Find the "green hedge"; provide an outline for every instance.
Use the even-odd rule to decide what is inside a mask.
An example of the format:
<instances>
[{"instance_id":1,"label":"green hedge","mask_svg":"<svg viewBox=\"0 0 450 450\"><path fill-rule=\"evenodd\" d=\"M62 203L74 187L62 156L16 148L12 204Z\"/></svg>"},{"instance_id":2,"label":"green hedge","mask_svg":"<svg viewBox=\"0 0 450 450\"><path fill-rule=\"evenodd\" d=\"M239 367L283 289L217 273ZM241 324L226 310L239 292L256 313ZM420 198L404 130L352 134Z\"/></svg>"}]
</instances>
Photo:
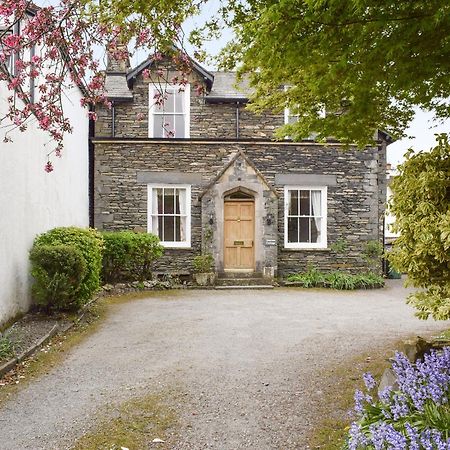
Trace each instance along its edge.
<instances>
[{"instance_id":1,"label":"green hedge","mask_svg":"<svg viewBox=\"0 0 450 450\"><path fill-rule=\"evenodd\" d=\"M35 280L32 289L33 296L37 304L44 306L48 310L59 310L76 309L82 304L79 295L83 280L87 271L86 263L80 250L72 245L37 245L30 250L31 273Z\"/></svg>"},{"instance_id":2,"label":"green hedge","mask_svg":"<svg viewBox=\"0 0 450 450\"><path fill-rule=\"evenodd\" d=\"M103 283L113 283L131 281L142 281L151 278L151 271L153 263L156 259L162 256L164 249L161 245L158 237L152 234L139 232L123 231L116 232L102 232L105 245L103 258L102 277Z\"/></svg>"},{"instance_id":3,"label":"green hedge","mask_svg":"<svg viewBox=\"0 0 450 450\"><path fill-rule=\"evenodd\" d=\"M57 246L64 245L72 247L80 252L84 260L86 271L81 279L79 288L77 291L77 305L79 306L85 303L92 298L93 294L97 291L100 285L100 274L102 265L103 239L100 233L94 229L85 229L74 227L60 227L51 230L38 236L34 242L32 252L38 247L43 246Z\"/></svg>"}]
</instances>

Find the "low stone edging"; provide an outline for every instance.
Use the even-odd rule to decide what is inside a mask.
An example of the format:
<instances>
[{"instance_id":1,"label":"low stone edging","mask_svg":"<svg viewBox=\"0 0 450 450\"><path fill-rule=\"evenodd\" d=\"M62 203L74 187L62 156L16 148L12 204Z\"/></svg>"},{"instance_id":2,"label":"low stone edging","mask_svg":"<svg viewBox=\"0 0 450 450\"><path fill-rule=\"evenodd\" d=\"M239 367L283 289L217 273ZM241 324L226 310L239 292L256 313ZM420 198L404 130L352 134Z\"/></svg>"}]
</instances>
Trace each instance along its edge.
<instances>
[{"instance_id":1,"label":"low stone edging","mask_svg":"<svg viewBox=\"0 0 450 450\"><path fill-rule=\"evenodd\" d=\"M35 344L30 347L19 355L13 358L0 366L0 378L15 367L15 366L21 362L26 358L33 354L41 347L52 337L58 332L60 328L59 324L55 324L51 330L47 333Z\"/></svg>"}]
</instances>

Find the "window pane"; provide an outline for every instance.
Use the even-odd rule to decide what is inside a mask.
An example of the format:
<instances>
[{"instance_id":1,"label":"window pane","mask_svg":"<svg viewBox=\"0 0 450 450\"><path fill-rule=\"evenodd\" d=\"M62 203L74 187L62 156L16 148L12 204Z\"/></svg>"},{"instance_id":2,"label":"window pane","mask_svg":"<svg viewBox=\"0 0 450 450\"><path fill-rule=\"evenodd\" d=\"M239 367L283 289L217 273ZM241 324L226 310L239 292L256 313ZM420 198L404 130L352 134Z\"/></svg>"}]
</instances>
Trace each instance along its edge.
<instances>
[{"instance_id":1,"label":"window pane","mask_svg":"<svg viewBox=\"0 0 450 450\"><path fill-rule=\"evenodd\" d=\"M180 138L184 138L185 136L185 119L184 115L177 115L174 117L175 121L175 135L174 137Z\"/></svg>"},{"instance_id":2,"label":"window pane","mask_svg":"<svg viewBox=\"0 0 450 450\"><path fill-rule=\"evenodd\" d=\"M180 191L179 189L175 189L175 212L176 214L180 214Z\"/></svg>"},{"instance_id":3,"label":"window pane","mask_svg":"<svg viewBox=\"0 0 450 450\"><path fill-rule=\"evenodd\" d=\"M172 242L175 240L174 225L175 217L173 216L164 216L164 241L168 242Z\"/></svg>"},{"instance_id":4,"label":"window pane","mask_svg":"<svg viewBox=\"0 0 450 450\"><path fill-rule=\"evenodd\" d=\"M157 196L157 212L158 214L162 214L163 212L163 189L159 188L157 190L156 188Z\"/></svg>"},{"instance_id":5,"label":"window pane","mask_svg":"<svg viewBox=\"0 0 450 450\"><path fill-rule=\"evenodd\" d=\"M166 98L164 104L164 112L171 113L175 112L174 111L174 99L175 95L174 94L173 89L167 89L165 95Z\"/></svg>"},{"instance_id":6,"label":"window pane","mask_svg":"<svg viewBox=\"0 0 450 450\"><path fill-rule=\"evenodd\" d=\"M164 230L163 223L164 221L162 216L158 216L158 236L161 241L164 241Z\"/></svg>"},{"instance_id":7,"label":"window pane","mask_svg":"<svg viewBox=\"0 0 450 450\"><path fill-rule=\"evenodd\" d=\"M321 191L314 190L312 191L311 192L311 199L312 215L315 216L320 216L322 215L321 210Z\"/></svg>"},{"instance_id":8,"label":"window pane","mask_svg":"<svg viewBox=\"0 0 450 450\"><path fill-rule=\"evenodd\" d=\"M160 138L164 136L163 131L163 127L164 117L161 115L153 115L153 137L158 138Z\"/></svg>"},{"instance_id":9,"label":"window pane","mask_svg":"<svg viewBox=\"0 0 450 450\"><path fill-rule=\"evenodd\" d=\"M317 219L312 218L310 219L311 223L310 225L311 229L311 242L316 243L320 242L320 237L321 219L315 218Z\"/></svg>"},{"instance_id":10,"label":"window pane","mask_svg":"<svg viewBox=\"0 0 450 450\"><path fill-rule=\"evenodd\" d=\"M298 241L298 219L296 218L288 218L288 242L291 243L297 243Z\"/></svg>"},{"instance_id":11,"label":"window pane","mask_svg":"<svg viewBox=\"0 0 450 450\"><path fill-rule=\"evenodd\" d=\"M174 137L174 117L169 115L164 115L163 118L163 137L167 138Z\"/></svg>"},{"instance_id":12,"label":"window pane","mask_svg":"<svg viewBox=\"0 0 450 450\"><path fill-rule=\"evenodd\" d=\"M300 215L310 215L310 191L306 190L301 190L300 193Z\"/></svg>"},{"instance_id":13,"label":"window pane","mask_svg":"<svg viewBox=\"0 0 450 450\"><path fill-rule=\"evenodd\" d=\"M294 115L289 115L288 118L288 122L289 124L293 124L297 122L298 120L298 116Z\"/></svg>"},{"instance_id":14,"label":"window pane","mask_svg":"<svg viewBox=\"0 0 450 450\"><path fill-rule=\"evenodd\" d=\"M179 113L183 113L184 111L184 104L185 92L183 91L181 92L177 92L174 94L175 108L175 112Z\"/></svg>"},{"instance_id":15,"label":"window pane","mask_svg":"<svg viewBox=\"0 0 450 450\"><path fill-rule=\"evenodd\" d=\"M179 216L175 217L175 241L179 242L182 240L181 237L181 224L180 222L181 220Z\"/></svg>"},{"instance_id":16,"label":"window pane","mask_svg":"<svg viewBox=\"0 0 450 450\"><path fill-rule=\"evenodd\" d=\"M180 216L180 241L186 241L186 232L187 224L186 226L187 221L187 217L186 216L182 216L181 218Z\"/></svg>"},{"instance_id":17,"label":"window pane","mask_svg":"<svg viewBox=\"0 0 450 450\"><path fill-rule=\"evenodd\" d=\"M155 215L162 212L161 199L162 201L162 189L160 188L153 188L152 191L152 214Z\"/></svg>"},{"instance_id":18,"label":"window pane","mask_svg":"<svg viewBox=\"0 0 450 450\"><path fill-rule=\"evenodd\" d=\"M291 215L298 215L298 190L289 190L288 192L289 210L288 214Z\"/></svg>"},{"instance_id":19,"label":"window pane","mask_svg":"<svg viewBox=\"0 0 450 450\"><path fill-rule=\"evenodd\" d=\"M154 112L157 113L161 114L164 112L165 106L165 101L164 103L160 103L159 98L153 98ZM158 96L159 92L155 90L154 93L154 94Z\"/></svg>"},{"instance_id":20,"label":"window pane","mask_svg":"<svg viewBox=\"0 0 450 450\"><path fill-rule=\"evenodd\" d=\"M165 188L164 191L164 214L174 214L174 189L172 188Z\"/></svg>"},{"instance_id":21,"label":"window pane","mask_svg":"<svg viewBox=\"0 0 450 450\"><path fill-rule=\"evenodd\" d=\"M300 237L299 242L303 242L307 243L310 242L310 219L308 218L301 218L297 220L299 220L300 230Z\"/></svg>"}]
</instances>

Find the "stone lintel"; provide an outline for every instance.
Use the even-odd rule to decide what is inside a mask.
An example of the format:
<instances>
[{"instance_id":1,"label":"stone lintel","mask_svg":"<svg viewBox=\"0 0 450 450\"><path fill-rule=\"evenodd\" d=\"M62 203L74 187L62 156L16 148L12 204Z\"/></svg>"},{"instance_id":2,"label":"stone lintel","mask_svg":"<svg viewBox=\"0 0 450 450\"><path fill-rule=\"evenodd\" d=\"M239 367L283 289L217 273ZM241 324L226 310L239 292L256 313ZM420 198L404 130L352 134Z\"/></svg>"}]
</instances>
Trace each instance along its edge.
<instances>
[{"instance_id":1,"label":"stone lintel","mask_svg":"<svg viewBox=\"0 0 450 450\"><path fill-rule=\"evenodd\" d=\"M197 173L188 173L173 171L166 171L162 172L156 171L137 171L137 183L147 183L145 184L153 183L176 184L201 184L202 179L201 174Z\"/></svg>"},{"instance_id":2,"label":"stone lintel","mask_svg":"<svg viewBox=\"0 0 450 450\"><path fill-rule=\"evenodd\" d=\"M275 174L275 184L280 185L293 185L316 186L337 186L337 180L335 175L306 174L291 174Z\"/></svg>"}]
</instances>

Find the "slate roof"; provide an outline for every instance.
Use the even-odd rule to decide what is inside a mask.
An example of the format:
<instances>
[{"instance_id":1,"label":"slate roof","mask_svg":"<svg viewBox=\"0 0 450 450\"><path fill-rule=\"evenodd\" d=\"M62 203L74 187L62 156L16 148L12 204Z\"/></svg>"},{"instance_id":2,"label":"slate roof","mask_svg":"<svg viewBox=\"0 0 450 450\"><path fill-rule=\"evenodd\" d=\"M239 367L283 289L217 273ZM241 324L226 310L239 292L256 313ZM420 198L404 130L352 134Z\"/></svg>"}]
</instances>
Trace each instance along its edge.
<instances>
[{"instance_id":1,"label":"slate roof","mask_svg":"<svg viewBox=\"0 0 450 450\"><path fill-rule=\"evenodd\" d=\"M248 80L244 79L236 86L236 72L221 72L213 72L214 80L211 90L205 98L206 102L236 101L247 102L252 90L249 85Z\"/></svg>"},{"instance_id":2,"label":"slate roof","mask_svg":"<svg viewBox=\"0 0 450 450\"><path fill-rule=\"evenodd\" d=\"M150 67L154 62L154 58L149 58L144 61L135 68L129 71L126 78L129 86L132 87L134 81L137 76L145 69ZM193 59L191 59L191 63L194 70L205 80L208 90L212 87L214 80L213 74L205 69Z\"/></svg>"},{"instance_id":3,"label":"slate roof","mask_svg":"<svg viewBox=\"0 0 450 450\"><path fill-rule=\"evenodd\" d=\"M133 99L133 93L129 88L124 73L108 73L107 71L105 81L105 90L108 98L112 100L122 100L124 101Z\"/></svg>"}]
</instances>

